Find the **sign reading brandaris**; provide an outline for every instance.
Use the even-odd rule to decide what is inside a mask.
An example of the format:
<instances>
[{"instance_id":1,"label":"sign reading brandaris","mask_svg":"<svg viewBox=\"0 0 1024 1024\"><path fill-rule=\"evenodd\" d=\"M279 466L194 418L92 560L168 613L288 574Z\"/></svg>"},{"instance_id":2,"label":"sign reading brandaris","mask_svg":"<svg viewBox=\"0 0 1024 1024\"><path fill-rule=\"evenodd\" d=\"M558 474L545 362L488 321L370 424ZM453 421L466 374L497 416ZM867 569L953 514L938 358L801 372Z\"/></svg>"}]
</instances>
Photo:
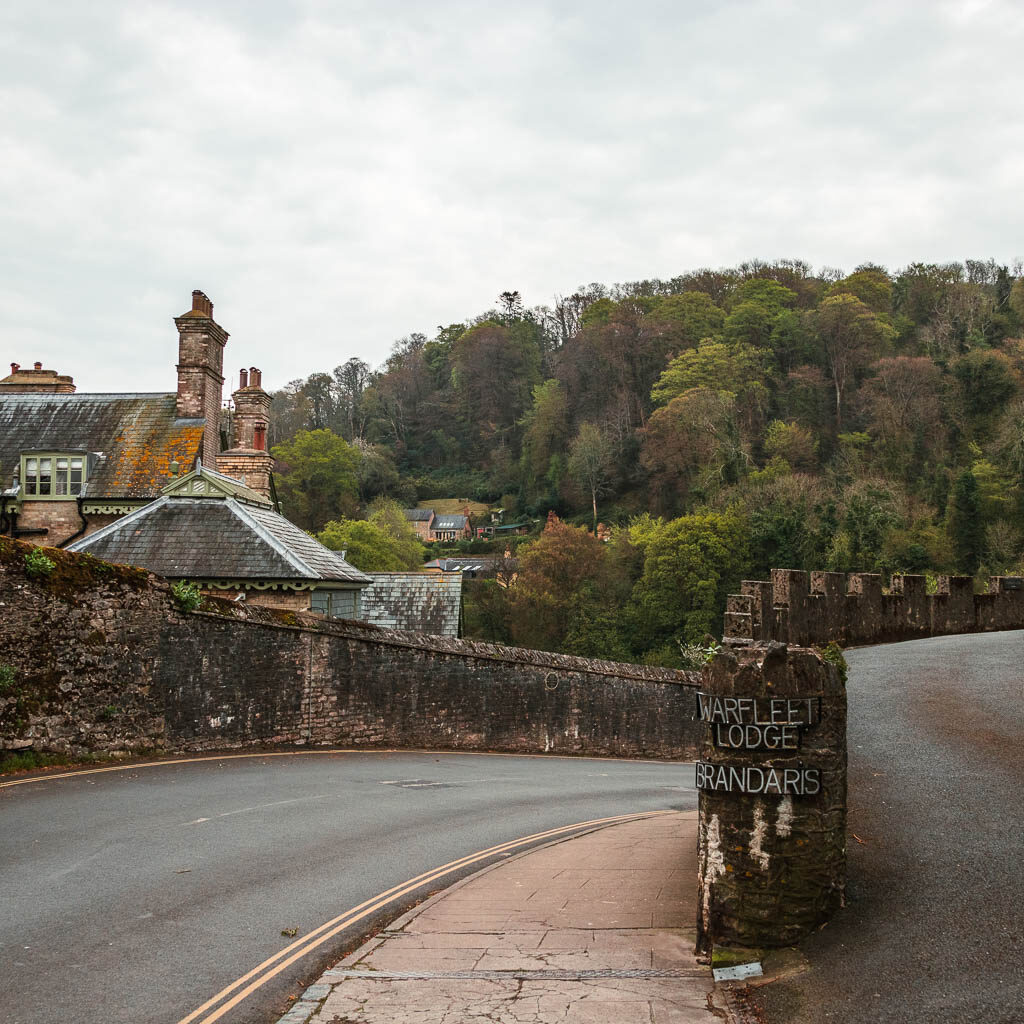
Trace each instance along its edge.
<instances>
[{"instance_id":1,"label":"sign reading brandaris","mask_svg":"<svg viewBox=\"0 0 1024 1024\"><path fill-rule=\"evenodd\" d=\"M696 787L699 791L736 793L756 795L809 796L817 795L821 789L820 769L807 767L734 766L698 761L696 765Z\"/></svg>"}]
</instances>

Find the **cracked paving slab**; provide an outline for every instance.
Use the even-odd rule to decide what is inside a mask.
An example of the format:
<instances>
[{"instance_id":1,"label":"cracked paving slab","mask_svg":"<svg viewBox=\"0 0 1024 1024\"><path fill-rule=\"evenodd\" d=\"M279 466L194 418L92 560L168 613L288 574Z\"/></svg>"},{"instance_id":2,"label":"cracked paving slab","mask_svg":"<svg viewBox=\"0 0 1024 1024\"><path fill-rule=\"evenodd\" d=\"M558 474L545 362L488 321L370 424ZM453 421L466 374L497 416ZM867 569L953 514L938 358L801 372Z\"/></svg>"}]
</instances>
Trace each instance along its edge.
<instances>
[{"instance_id":1,"label":"cracked paving slab","mask_svg":"<svg viewBox=\"0 0 1024 1024\"><path fill-rule=\"evenodd\" d=\"M588 1024L711 1024L724 1018L722 1009L712 1009L715 989L709 967L698 963L693 953L696 912L696 812L681 812L617 825L536 850L464 881L424 904L322 976L282 1020L290 1024ZM593 975L599 971L622 972L616 977ZM647 976L627 976L631 970Z\"/></svg>"}]
</instances>

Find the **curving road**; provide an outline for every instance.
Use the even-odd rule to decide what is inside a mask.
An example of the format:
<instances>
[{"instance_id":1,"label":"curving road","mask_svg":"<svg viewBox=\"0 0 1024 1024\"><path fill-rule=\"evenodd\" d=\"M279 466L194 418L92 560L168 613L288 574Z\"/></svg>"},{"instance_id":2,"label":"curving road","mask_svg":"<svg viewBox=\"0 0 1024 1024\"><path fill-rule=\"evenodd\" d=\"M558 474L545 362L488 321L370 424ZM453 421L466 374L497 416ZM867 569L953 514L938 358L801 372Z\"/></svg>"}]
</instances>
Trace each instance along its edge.
<instances>
[{"instance_id":1,"label":"curving road","mask_svg":"<svg viewBox=\"0 0 1024 1024\"><path fill-rule=\"evenodd\" d=\"M849 651L849 905L806 945L812 971L754 991L762 1021L774 1024L1016 1024L1024 1023L1024 631L938 638Z\"/></svg>"},{"instance_id":2,"label":"curving road","mask_svg":"<svg viewBox=\"0 0 1024 1024\"><path fill-rule=\"evenodd\" d=\"M0 787L0 1023L5 1024L175 1024L240 976L293 942L281 932L295 928L300 937L344 911L406 879L487 847L559 826L635 811L695 808L692 765L588 759L455 754L360 752L214 759L107 771ZM376 922L370 916L302 959L221 1018L224 1024L270 1021L319 970L356 945ZM406 898L406 905L460 877L456 872ZM375 917L393 919L399 911L392 905ZM479 869L486 861L463 868L462 875Z\"/></svg>"}]
</instances>

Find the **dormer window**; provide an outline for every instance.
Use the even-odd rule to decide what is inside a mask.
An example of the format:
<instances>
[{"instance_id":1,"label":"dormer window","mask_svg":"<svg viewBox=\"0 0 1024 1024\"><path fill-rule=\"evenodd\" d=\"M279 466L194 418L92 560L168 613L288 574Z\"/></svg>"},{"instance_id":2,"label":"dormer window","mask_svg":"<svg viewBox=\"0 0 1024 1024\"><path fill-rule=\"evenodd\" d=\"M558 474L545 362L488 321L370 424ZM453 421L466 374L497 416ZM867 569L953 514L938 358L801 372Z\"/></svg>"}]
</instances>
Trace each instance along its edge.
<instances>
[{"instance_id":1,"label":"dormer window","mask_svg":"<svg viewBox=\"0 0 1024 1024\"><path fill-rule=\"evenodd\" d=\"M34 453L22 456L21 469L22 495L27 499L65 499L82 495L87 474L88 460L83 453Z\"/></svg>"}]
</instances>

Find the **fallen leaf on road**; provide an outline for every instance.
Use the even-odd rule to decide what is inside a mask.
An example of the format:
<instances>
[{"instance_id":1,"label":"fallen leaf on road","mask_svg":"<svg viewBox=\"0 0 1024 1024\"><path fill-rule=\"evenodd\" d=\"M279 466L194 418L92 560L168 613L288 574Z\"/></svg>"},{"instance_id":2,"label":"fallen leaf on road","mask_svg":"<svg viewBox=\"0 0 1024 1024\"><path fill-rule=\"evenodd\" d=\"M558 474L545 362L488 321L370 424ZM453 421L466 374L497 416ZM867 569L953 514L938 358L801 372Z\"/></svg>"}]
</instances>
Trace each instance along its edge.
<instances>
[{"instance_id":1,"label":"fallen leaf on road","mask_svg":"<svg viewBox=\"0 0 1024 1024\"><path fill-rule=\"evenodd\" d=\"M297 935L298 929L297 927L282 929L281 935L285 937L293 937Z\"/></svg>"},{"instance_id":2,"label":"fallen leaf on road","mask_svg":"<svg viewBox=\"0 0 1024 1024\"><path fill-rule=\"evenodd\" d=\"M177 869L175 873L190 873L192 869Z\"/></svg>"},{"instance_id":3,"label":"fallen leaf on road","mask_svg":"<svg viewBox=\"0 0 1024 1024\"><path fill-rule=\"evenodd\" d=\"M866 845L866 841L862 839L855 834L851 833L852 837L861 845Z\"/></svg>"}]
</instances>

